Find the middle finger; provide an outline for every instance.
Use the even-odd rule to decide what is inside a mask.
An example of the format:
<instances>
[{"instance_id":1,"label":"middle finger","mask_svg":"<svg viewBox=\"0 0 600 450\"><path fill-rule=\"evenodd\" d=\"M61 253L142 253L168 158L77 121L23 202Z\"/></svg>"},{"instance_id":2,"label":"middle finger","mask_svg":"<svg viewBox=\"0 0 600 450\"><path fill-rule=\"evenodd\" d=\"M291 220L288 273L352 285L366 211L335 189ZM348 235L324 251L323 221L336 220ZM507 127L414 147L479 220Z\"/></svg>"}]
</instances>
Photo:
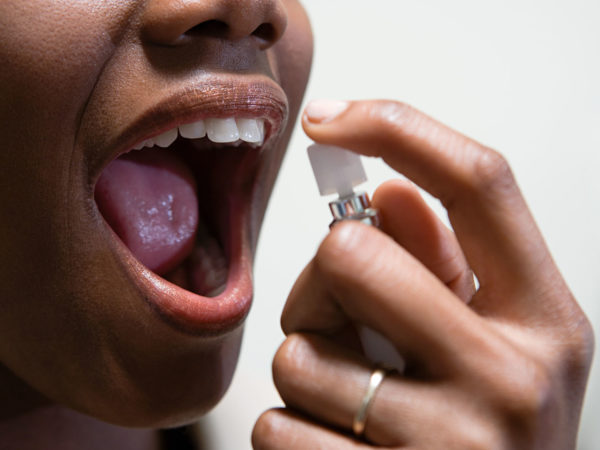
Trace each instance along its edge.
<instances>
[{"instance_id":1,"label":"middle finger","mask_svg":"<svg viewBox=\"0 0 600 450\"><path fill-rule=\"evenodd\" d=\"M451 292L444 284L411 255L378 230L359 223L344 223L335 227L325 240L315 258L301 275L290 294L282 315L282 329L287 334L300 331L309 331L332 334L353 322L365 325L384 335L416 369L421 364L432 373L462 368L464 348L470 347L472 354L478 354L473 342L485 342L490 333L483 321Z\"/></svg>"},{"instance_id":2,"label":"middle finger","mask_svg":"<svg viewBox=\"0 0 600 450\"><path fill-rule=\"evenodd\" d=\"M379 210L382 217L382 229L388 234L400 245L419 260L460 298L466 302L470 301L475 291L474 279L463 252L454 233L446 227L426 203L413 183L402 180L393 180L385 183L378 188L373 197L373 206Z\"/></svg>"}]
</instances>

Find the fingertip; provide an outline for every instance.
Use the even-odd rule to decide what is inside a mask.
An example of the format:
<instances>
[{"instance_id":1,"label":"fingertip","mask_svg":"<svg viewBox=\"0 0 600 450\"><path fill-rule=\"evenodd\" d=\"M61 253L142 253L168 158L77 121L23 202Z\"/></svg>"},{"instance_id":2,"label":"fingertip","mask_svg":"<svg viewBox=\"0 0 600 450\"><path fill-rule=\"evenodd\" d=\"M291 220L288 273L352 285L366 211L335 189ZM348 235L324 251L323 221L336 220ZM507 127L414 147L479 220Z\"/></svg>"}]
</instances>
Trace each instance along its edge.
<instances>
[{"instance_id":1,"label":"fingertip","mask_svg":"<svg viewBox=\"0 0 600 450\"><path fill-rule=\"evenodd\" d=\"M348 276L361 268L364 263L366 253L371 253L369 249L371 240L369 234L377 230L370 226L357 221L347 220L336 224L320 245L315 256L314 261L316 269L322 276L323 280L327 280L329 287L342 283Z\"/></svg>"},{"instance_id":2,"label":"fingertip","mask_svg":"<svg viewBox=\"0 0 600 450\"><path fill-rule=\"evenodd\" d=\"M330 141L330 135L332 131L330 125L336 122L348 109L351 103L341 100L312 100L306 105L302 114L302 128L308 137L314 141L322 144L341 145L335 142L335 136L333 141Z\"/></svg>"},{"instance_id":3,"label":"fingertip","mask_svg":"<svg viewBox=\"0 0 600 450\"><path fill-rule=\"evenodd\" d=\"M391 270L394 264L394 259L398 256L396 250L399 248L390 237L377 228L357 221L349 220L336 225L320 246L314 259L317 269L334 296L338 298L353 286L358 286L363 283L370 284L375 280L382 277Z\"/></svg>"},{"instance_id":4,"label":"fingertip","mask_svg":"<svg viewBox=\"0 0 600 450\"><path fill-rule=\"evenodd\" d=\"M382 229L393 237L396 241L402 245L407 244L402 240L406 230L416 230L423 231L424 226L426 229L436 228L437 219L424 201L417 187L411 182L407 180L398 179L388 181L381 185L374 193L372 203L373 207L379 210L382 220Z\"/></svg>"},{"instance_id":5,"label":"fingertip","mask_svg":"<svg viewBox=\"0 0 600 450\"><path fill-rule=\"evenodd\" d=\"M355 102L338 100L313 100L308 103L304 109L301 120L303 129L307 136L316 142L323 144L334 145L342 147L347 147L344 142L348 137L349 129L347 123L347 117L351 116L351 112Z\"/></svg>"},{"instance_id":6,"label":"fingertip","mask_svg":"<svg viewBox=\"0 0 600 450\"><path fill-rule=\"evenodd\" d=\"M302 115L302 126L308 137L321 144L338 146L366 156L385 156L385 150L405 123L412 117L413 108L401 102L390 100L356 100L352 101L336 100L312 100L306 106Z\"/></svg>"},{"instance_id":7,"label":"fingertip","mask_svg":"<svg viewBox=\"0 0 600 450\"><path fill-rule=\"evenodd\" d=\"M357 221L345 220L334 225L330 232L323 241L320 246L315 257L315 262L321 270L325 269L329 272L328 268L334 267L341 261L345 261L358 250L364 244L364 234L370 227Z\"/></svg>"},{"instance_id":8,"label":"fingertip","mask_svg":"<svg viewBox=\"0 0 600 450\"><path fill-rule=\"evenodd\" d=\"M346 101L326 99L317 99L309 102L304 109L303 119L303 123L315 125L327 123L335 119L345 111L347 110L350 104Z\"/></svg>"},{"instance_id":9,"label":"fingertip","mask_svg":"<svg viewBox=\"0 0 600 450\"><path fill-rule=\"evenodd\" d=\"M297 333L291 333L280 346L273 357L272 366L272 374L274 383L279 392L285 394L290 386L294 385L299 362L304 361L310 352L303 334Z\"/></svg>"},{"instance_id":10,"label":"fingertip","mask_svg":"<svg viewBox=\"0 0 600 450\"><path fill-rule=\"evenodd\" d=\"M372 202L373 207L378 209L398 200L398 198L409 198L420 197L420 194L416 185L409 180L405 179L394 179L383 182L376 190L373 195Z\"/></svg>"},{"instance_id":11,"label":"fingertip","mask_svg":"<svg viewBox=\"0 0 600 450\"><path fill-rule=\"evenodd\" d=\"M272 408L262 413L255 423L251 436L252 449L259 450L276 448L276 442L281 433L282 429L285 425L285 416L283 408Z\"/></svg>"}]
</instances>

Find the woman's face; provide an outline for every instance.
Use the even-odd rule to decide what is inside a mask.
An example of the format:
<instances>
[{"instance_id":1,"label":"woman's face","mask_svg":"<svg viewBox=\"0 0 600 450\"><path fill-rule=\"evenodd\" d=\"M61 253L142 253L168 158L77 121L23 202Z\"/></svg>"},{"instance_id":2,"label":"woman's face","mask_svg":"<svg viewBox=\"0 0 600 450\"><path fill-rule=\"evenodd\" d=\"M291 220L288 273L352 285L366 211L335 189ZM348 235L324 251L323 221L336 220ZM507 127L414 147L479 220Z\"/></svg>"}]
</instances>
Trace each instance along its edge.
<instances>
[{"instance_id":1,"label":"woman's face","mask_svg":"<svg viewBox=\"0 0 600 450\"><path fill-rule=\"evenodd\" d=\"M0 357L3 365L50 400L64 404L107 421L129 426L164 426L187 422L212 407L227 389L237 360L243 325L252 297L251 265L260 223L301 102L311 62L312 42L307 18L298 0L3 0L0 4L0 166L0 201L2 213L0 224ZM150 138L158 144L134 151ZM203 126L208 129L208 137L201 138Z\"/></svg>"}]
</instances>

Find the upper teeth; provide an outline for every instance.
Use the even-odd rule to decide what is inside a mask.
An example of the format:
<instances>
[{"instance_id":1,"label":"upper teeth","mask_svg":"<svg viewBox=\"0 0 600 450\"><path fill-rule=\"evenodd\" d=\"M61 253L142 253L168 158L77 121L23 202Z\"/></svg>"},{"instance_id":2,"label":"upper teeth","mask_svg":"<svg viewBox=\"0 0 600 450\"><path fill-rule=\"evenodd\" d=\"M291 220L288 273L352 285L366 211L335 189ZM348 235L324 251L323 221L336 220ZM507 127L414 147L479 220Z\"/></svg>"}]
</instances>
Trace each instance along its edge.
<instances>
[{"instance_id":1,"label":"upper teeth","mask_svg":"<svg viewBox=\"0 0 600 450\"><path fill-rule=\"evenodd\" d=\"M177 138L178 134L187 139L198 139L207 136L210 141L217 143L239 143L239 140L258 145L263 145L265 134L265 123L264 119L230 118L208 118L199 121L179 126L138 144L134 148L139 149L156 145L160 147L169 147Z\"/></svg>"}]
</instances>

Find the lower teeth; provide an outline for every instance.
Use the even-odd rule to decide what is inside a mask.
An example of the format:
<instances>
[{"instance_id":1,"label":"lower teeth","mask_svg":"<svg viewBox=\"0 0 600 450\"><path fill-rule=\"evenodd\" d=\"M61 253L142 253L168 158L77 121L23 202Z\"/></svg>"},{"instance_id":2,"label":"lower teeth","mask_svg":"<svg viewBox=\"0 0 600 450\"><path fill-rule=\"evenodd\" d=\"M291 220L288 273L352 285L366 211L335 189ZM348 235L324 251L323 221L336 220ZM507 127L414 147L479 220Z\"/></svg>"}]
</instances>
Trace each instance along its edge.
<instances>
[{"instance_id":1,"label":"lower teeth","mask_svg":"<svg viewBox=\"0 0 600 450\"><path fill-rule=\"evenodd\" d=\"M203 296L210 297L215 297L222 293L226 287L228 271L227 260L221 247L217 240L206 232L199 228L199 232L195 246L188 258L177 268L164 276L170 282L177 285L182 288Z\"/></svg>"},{"instance_id":2,"label":"lower teeth","mask_svg":"<svg viewBox=\"0 0 600 450\"><path fill-rule=\"evenodd\" d=\"M190 256L190 282L193 291L202 295L211 297L219 295L225 290L227 278L227 262L222 250L216 240L212 239L202 243L203 245L195 248Z\"/></svg>"}]
</instances>

